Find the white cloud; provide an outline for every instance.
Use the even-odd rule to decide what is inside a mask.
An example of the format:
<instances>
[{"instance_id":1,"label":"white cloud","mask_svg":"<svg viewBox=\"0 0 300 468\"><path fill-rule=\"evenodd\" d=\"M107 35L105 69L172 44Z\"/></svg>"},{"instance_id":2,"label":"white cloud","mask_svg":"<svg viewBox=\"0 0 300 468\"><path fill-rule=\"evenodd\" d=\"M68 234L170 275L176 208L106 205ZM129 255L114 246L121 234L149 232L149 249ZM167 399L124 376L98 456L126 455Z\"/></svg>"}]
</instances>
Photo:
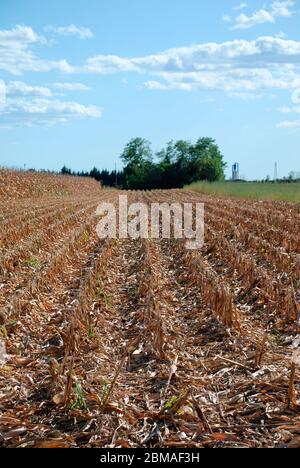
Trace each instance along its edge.
<instances>
[{"instance_id":1,"label":"white cloud","mask_svg":"<svg viewBox=\"0 0 300 468\"><path fill-rule=\"evenodd\" d=\"M18 74L20 69L26 68L28 65L33 66L34 57L29 47L41 41L39 36L29 27L19 25L10 30L0 30L0 70L2 70L14 74Z\"/></svg>"},{"instance_id":2,"label":"white cloud","mask_svg":"<svg viewBox=\"0 0 300 468\"><path fill-rule=\"evenodd\" d=\"M57 35L66 36L77 36L82 40L87 39L95 37L94 36L92 32L89 28L83 27L79 27L73 24L70 25L61 27L57 27L50 25L45 28L45 30L53 33Z\"/></svg>"},{"instance_id":3,"label":"white cloud","mask_svg":"<svg viewBox=\"0 0 300 468\"><path fill-rule=\"evenodd\" d=\"M25 26L17 26L9 31L0 31L0 69L16 75L29 71L36 72L60 71L66 75L93 74L104 75L127 72L135 73L143 77L144 85L147 89L164 91L176 89L186 91L203 90L223 90L226 94L239 99L255 99L269 89L290 90L294 104L299 99L300 79L300 41L269 36L259 37L255 40L235 40L218 43L211 42L170 49L151 55L132 57L113 55L98 55L88 58L83 64L70 64L66 59L44 60L36 55L34 46L43 44L45 40L30 28ZM44 86L33 86L19 80L7 83L9 102L9 107L5 109L6 118L17 119L17 112L30 122L40 120L55 122L77 117L99 117L101 112L97 107L62 101L52 98L60 92L84 91L89 89L85 84L74 82L60 81ZM284 14L283 2L273 2L273 8Z\"/></svg>"},{"instance_id":4,"label":"white cloud","mask_svg":"<svg viewBox=\"0 0 300 468\"><path fill-rule=\"evenodd\" d=\"M18 46L21 42L24 45L33 43L42 42L45 40L42 36L40 36L36 33L34 31L31 27L29 27L22 25L16 25L13 29L9 30L0 30L0 46L2 47L9 46L14 43Z\"/></svg>"},{"instance_id":5,"label":"white cloud","mask_svg":"<svg viewBox=\"0 0 300 468\"><path fill-rule=\"evenodd\" d=\"M97 107L93 105L84 105L76 102L64 101L57 99L52 99L53 95L49 88L37 86L33 86L23 82L17 81L10 81L6 86L4 82L0 81L0 119L1 127L24 126L53 125L59 123L64 123L77 118L100 118L102 114L101 110ZM1 104L3 100L3 91L6 95L5 106Z\"/></svg>"},{"instance_id":6,"label":"white cloud","mask_svg":"<svg viewBox=\"0 0 300 468\"><path fill-rule=\"evenodd\" d=\"M91 88L81 83L73 83L66 82L62 83L55 83L51 84L51 87L58 90L63 91L89 91Z\"/></svg>"},{"instance_id":7,"label":"white cloud","mask_svg":"<svg viewBox=\"0 0 300 468\"><path fill-rule=\"evenodd\" d=\"M286 76L274 77L270 71L262 69L242 69L236 68L236 69L195 72L181 73L159 73L160 77L165 81L148 81L143 85L149 89L158 89L163 90L178 89L190 91L199 89L218 90L223 90L229 92L251 92L262 89L274 88L281 89L289 89L291 82Z\"/></svg>"},{"instance_id":8,"label":"white cloud","mask_svg":"<svg viewBox=\"0 0 300 468\"><path fill-rule=\"evenodd\" d=\"M0 70L15 75L20 75L28 71L38 72L57 71L64 73L72 73L73 69L65 59L55 61L45 60L38 58L32 49L38 44L45 44L46 42L44 37L40 36L30 27L18 25L10 30L0 30Z\"/></svg>"},{"instance_id":9,"label":"white cloud","mask_svg":"<svg viewBox=\"0 0 300 468\"><path fill-rule=\"evenodd\" d=\"M109 55L102 55L89 58L85 65L77 69L77 71L94 73L99 74L106 74L129 71L141 73L155 73L166 72L170 73L185 72L195 72L216 70L221 68L226 69L238 67L247 69L256 68L266 68L270 66L279 65L283 66L287 64L296 66L300 64L300 41L286 40L279 38L268 36L251 41L243 40L235 40L222 43L206 43L185 47L167 50L159 54L140 57L129 58Z\"/></svg>"},{"instance_id":10,"label":"white cloud","mask_svg":"<svg viewBox=\"0 0 300 468\"><path fill-rule=\"evenodd\" d=\"M266 10L262 9L258 11L249 16L242 14L236 18L236 24L231 28L234 29L248 29L254 26L265 23L274 23L275 19L273 15L269 12Z\"/></svg>"},{"instance_id":11,"label":"white cloud","mask_svg":"<svg viewBox=\"0 0 300 468\"><path fill-rule=\"evenodd\" d=\"M196 89L222 89L228 92L246 92L265 89L288 89L292 90L300 87L300 41L287 40L275 37L261 37L253 41L239 40L229 41L222 43L206 43L185 47L167 50L158 54L132 58L102 55L90 58L78 71L103 75L121 72L132 72L140 74L149 75L149 79L143 84L146 88L154 90L163 90L178 89L190 91Z\"/></svg>"},{"instance_id":12,"label":"white cloud","mask_svg":"<svg viewBox=\"0 0 300 468\"><path fill-rule=\"evenodd\" d=\"M201 88L220 89L243 91L261 88L300 88L300 80L297 86L295 80L299 77L300 57L300 41L287 40L277 37L261 37L253 41L241 40L236 40L219 43L200 43L192 46L170 49L157 54L129 58L115 55L98 55L90 58L83 64L71 65L66 59L52 60L44 60L36 56L33 49L36 44L44 41L32 29L25 26L18 26L9 31L0 31L0 69L15 74L21 74L27 71L38 72L45 72L56 71L66 74L74 74L85 73L105 75L120 72L131 72L150 75L145 87L153 89L177 89L189 90ZM80 83L63 83L55 83L53 88L62 91L83 91L87 88ZM49 89L36 89L37 94L45 96L51 92Z\"/></svg>"},{"instance_id":13,"label":"white cloud","mask_svg":"<svg viewBox=\"0 0 300 468\"><path fill-rule=\"evenodd\" d=\"M18 81L13 81L9 82L6 89L7 89L7 94L12 95L21 95L49 97L53 96L52 95L52 93L50 89L45 87L37 86L33 86L29 85L26 83Z\"/></svg>"},{"instance_id":14,"label":"white cloud","mask_svg":"<svg viewBox=\"0 0 300 468\"><path fill-rule=\"evenodd\" d=\"M271 10L274 17L289 17L293 15L293 13L290 9L295 5L295 1L293 0L287 0L283 1L274 1L271 5Z\"/></svg>"},{"instance_id":15,"label":"white cloud","mask_svg":"<svg viewBox=\"0 0 300 468\"><path fill-rule=\"evenodd\" d=\"M280 17L290 17L295 13L291 10L295 3L294 0L286 0L284 1L273 1L268 8L267 6L249 15L243 13L235 18L235 24L231 29L248 29L260 24L269 23L275 23L276 19Z\"/></svg>"},{"instance_id":16,"label":"white cloud","mask_svg":"<svg viewBox=\"0 0 300 468\"><path fill-rule=\"evenodd\" d=\"M109 74L117 72L139 71L139 67L134 64L134 59L124 58L118 56L110 55L100 55L89 58L84 66L80 71L98 74Z\"/></svg>"},{"instance_id":17,"label":"white cloud","mask_svg":"<svg viewBox=\"0 0 300 468\"><path fill-rule=\"evenodd\" d=\"M102 114L101 110L97 107L93 105L83 105L76 102L65 102L57 99L53 100L44 98L7 98L6 106L2 114L0 111L1 123L7 126L28 126L53 125L59 123L63 123L80 118L100 118Z\"/></svg>"},{"instance_id":18,"label":"white cloud","mask_svg":"<svg viewBox=\"0 0 300 468\"><path fill-rule=\"evenodd\" d=\"M87 106L74 102L65 102L58 100L52 100L46 99L36 98L31 100L19 99L7 101L12 108L18 109L30 114L44 114L55 113L62 114L65 116L90 117L101 118L101 111L95 106Z\"/></svg>"}]
</instances>

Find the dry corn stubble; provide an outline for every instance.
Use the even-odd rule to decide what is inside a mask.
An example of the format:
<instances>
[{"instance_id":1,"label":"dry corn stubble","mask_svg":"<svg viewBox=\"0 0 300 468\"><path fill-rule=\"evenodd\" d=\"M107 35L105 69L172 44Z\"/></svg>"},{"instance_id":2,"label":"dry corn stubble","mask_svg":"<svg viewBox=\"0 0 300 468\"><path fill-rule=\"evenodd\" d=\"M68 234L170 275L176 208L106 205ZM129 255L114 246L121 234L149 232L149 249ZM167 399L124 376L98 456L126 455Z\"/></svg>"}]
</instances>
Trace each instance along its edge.
<instances>
[{"instance_id":1,"label":"dry corn stubble","mask_svg":"<svg viewBox=\"0 0 300 468\"><path fill-rule=\"evenodd\" d=\"M98 241L95 229L96 221L92 211L99 201L116 202L119 192L100 190L92 182L67 179L40 179L33 190L32 177L22 190L23 174L0 174L3 203L1 223L8 228L2 247L6 259L2 262L0 336L7 354L0 370L0 445L7 447L98 447L102 446L225 447L250 447L299 446L300 423L299 408L299 361L295 357L300 321L299 298L299 215L292 205L214 199L178 190L129 193L129 201L164 202L204 201L207 205L206 222L206 243L200 251L187 252L181 240ZM10 247L20 237L24 246L16 251ZM37 187L41 187L44 198L44 205L37 199ZM27 263L14 265L19 253ZM10 200L5 191L8 183L12 187ZM60 201L57 189L68 192ZM13 220L19 221L19 229L14 229ZM26 201L20 199L20 195L31 197ZM82 214L72 216L73 208ZM26 213L34 213L29 220ZM58 220L52 224L56 212Z\"/></svg>"}]
</instances>

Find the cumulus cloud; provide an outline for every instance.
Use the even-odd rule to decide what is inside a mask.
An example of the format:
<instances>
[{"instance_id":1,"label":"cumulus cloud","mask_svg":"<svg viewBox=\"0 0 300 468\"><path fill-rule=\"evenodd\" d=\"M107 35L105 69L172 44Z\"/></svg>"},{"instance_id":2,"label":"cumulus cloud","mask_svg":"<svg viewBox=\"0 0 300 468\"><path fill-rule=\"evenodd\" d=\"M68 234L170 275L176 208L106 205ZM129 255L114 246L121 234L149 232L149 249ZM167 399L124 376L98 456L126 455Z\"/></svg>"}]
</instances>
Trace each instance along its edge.
<instances>
[{"instance_id":1,"label":"cumulus cloud","mask_svg":"<svg viewBox=\"0 0 300 468\"><path fill-rule=\"evenodd\" d=\"M82 72L86 72L102 74L130 71L142 73L173 72L199 72L203 70L216 70L220 68L226 69L235 67L244 68L267 68L268 66L289 64L294 65L300 65L300 41L287 40L275 37L265 36L252 41L242 40L236 40L219 43L204 43L191 46L167 50L158 54L131 58L109 55L102 55L89 58L85 65L81 69Z\"/></svg>"},{"instance_id":2,"label":"cumulus cloud","mask_svg":"<svg viewBox=\"0 0 300 468\"><path fill-rule=\"evenodd\" d=\"M57 35L64 36L78 36L81 40L93 38L94 36L92 32L89 28L83 27L79 27L73 24L67 26L57 27L50 25L46 27L45 28L46 31L51 32Z\"/></svg>"},{"instance_id":3,"label":"cumulus cloud","mask_svg":"<svg viewBox=\"0 0 300 468\"><path fill-rule=\"evenodd\" d=\"M134 64L134 59L125 58L117 56L111 55L100 55L89 58L84 66L83 66L81 71L86 72L105 75L117 72L124 72L133 71L140 72L139 66Z\"/></svg>"},{"instance_id":4,"label":"cumulus cloud","mask_svg":"<svg viewBox=\"0 0 300 468\"><path fill-rule=\"evenodd\" d=\"M145 85L150 88L175 87L188 90L197 86L206 86L218 88L229 78L236 81L229 86L236 86L247 89L251 86L286 87L291 85L292 69L295 74L300 65L300 41L287 40L279 37L260 37L253 41L241 40L236 40L218 43L201 43L190 46L171 49L155 54L137 57L125 57L114 55L98 55L88 58L85 63L71 65L66 59L52 60L44 60L36 56L33 47L42 40L32 29L24 26L19 26L9 31L0 31L0 70L4 70L13 74L21 74L27 71L41 72L57 71L66 74L77 74L84 73L104 75L115 73L131 72L141 74L152 75L150 82ZM85 85L78 83L64 83L57 83L54 87L61 91L82 91L86 89ZM268 78L261 80L261 73ZM167 82L162 83L161 79Z\"/></svg>"},{"instance_id":5,"label":"cumulus cloud","mask_svg":"<svg viewBox=\"0 0 300 468\"><path fill-rule=\"evenodd\" d=\"M266 10L262 9L258 11L249 16L242 14L236 18L235 22L236 24L231 28L234 29L248 29L253 27L254 26L265 23L274 23L275 19L271 12L270 12Z\"/></svg>"},{"instance_id":6,"label":"cumulus cloud","mask_svg":"<svg viewBox=\"0 0 300 468\"><path fill-rule=\"evenodd\" d=\"M35 86L19 81L11 81L6 84L0 80L0 123L1 127L9 128L15 126L21 126L54 125L60 123L65 123L71 120L82 118L99 118L103 115L101 111L97 106L91 105L85 105L71 101L63 101L55 97L50 88L41 86ZM70 87L64 86L65 89ZM56 83L57 85L64 83Z\"/></svg>"},{"instance_id":7,"label":"cumulus cloud","mask_svg":"<svg viewBox=\"0 0 300 468\"><path fill-rule=\"evenodd\" d=\"M67 91L87 90L87 87L79 83L55 83L53 87L28 84L20 80L14 80L6 83L0 80L0 116L1 124L7 127L17 125L52 125L59 122L66 122L72 119L81 118L101 118L101 111L98 107L91 105L84 105L76 102L54 99L54 89ZM46 44L45 38L39 35L30 27L19 25L9 30L0 30L0 71L4 71L13 75L19 75L29 72L61 72L67 74L74 73L74 68L65 59L53 60L46 60L37 56L34 51L34 46Z\"/></svg>"},{"instance_id":8,"label":"cumulus cloud","mask_svg":"<svg viewBox=\"0 0 300 468\"><path fill-rule=\"evenodd\" d=\"M17 99L8 101L8 103L12 109L20 110L30 114L63 114L64 116L79 117L90 117L101 118L101 111L95 106L87 106L74 102L65 102L58 100L52 100L39 98L35 98L30 100L21 99Z\"/></svg>"},{"instance_id":9,"label":"cumulus cloud","mask_svg":"<svg viewBox=\"0 0 300 468\"><path fill-rule=\"evenodd\" d=\"M30 46L40 41L39 36L29 27L19 25L10 30L0 30L0 70L14 74L18 74L20 69L25 68L29 65L33 66L34 58L32 51L30 50Z\"/></svg>"},{"instance_id":10,"label":"cumulus cloud","mask_svg":"<svg viewBox=\"0 0 300 468\"><path fill-rule=\"evenodd\" d=\"M9 30L0 30L0 46L2 47L9 46L13 44L19 45L21 42L25 46L29 44L40 42L44 42L46 40L41 36L40 36L30 27L22 25L16 25L13 29Z\"/></svg>"},{"instance_id":11,"label":"cumulus cloud","mask_svg":"<svg viewBox=\"0 0 300 468\"><path fill-rule=\"evenodd\" d=\"M256 11L249 15L242 13L235 18L235 23L232 27L232 29L248 29L260 24L267 23L275 23L276 19L280 17L291 17L294 13L292 9L295 3L294 0L286 0L284 1L273 1L268 8L268 6Z\"/></svg>"},{"instance_id":12,"label":"cumulus cloud","mask_svg":"<svg viewBox=\"0 0 300 468\"><path fill-rule=\"evenodd\" d=\"M115 55L96 55L79 64L70 64L66 59L44 60L36 55L34 46L43 44L44 39L29 27L17 26L10 30L0 31L0 70L18 75L27 72L60 72L66 75L92 74L105 75L117 73L134 73L143 77L144 87L150 90L168 91L176 89L186 91L203 90L223 90L227 95L242 99L255 99L263 94L265 90L274 89L287 90L291 92L293 101L296 105L300 99L300 41L270 36L259 37L254 40L234 40L223 42L208 42L170 49L149 55L128 57ZM100 117L101 112L96 106L84 106L69 101L65 102L54 99L54 94L89 90L87 86L79 82L60 81L44 86L33 86L18 80L7 83L7 89L11 111L10 115L16 117L17 112L26 116L30 115L34 119L52 113L55 120L76 117ZM276 14L286 14L287 2L273 2L272 7ZM49 111L41 112L45 107ZM29 112L32 107L36 112Z\"/></svg>"},{"instance_id":13,"label":"cumulus cloud","mask_svg":"<svg viewBox=\"0 0 300 468\"><path fill-rule=\"evenodd\" d=\"M52 93L50 89L46 87L27 85L29 84L19 81L13 81L9 82L6 88L7 92L7 94L12 95L36 96L51 97Z\"/></svg>"},{"instance_id":14,"label":"cumulus cloud","mask_svg":"<svg viewBox=\"0 0 300 468\"><path fill-rule=\"evenodd\" d=\"M276 37L261 37L253 41L241 40L228 41L223 43L207 43L167 50L158 54L132 58L107 55L103 55L90 58L80 69L81 72L104 75L113 73L132 72L152 76L143 84L146 88L154 90L162 90L179 89L189 91L196 89L222 89L226 91L252 91L260 89L295 89L300 87L300 41L287 40Z\"/></svg>"},{"instance_id":15,"label":"cumulus cloud","mask_svg":"<svg viewBox=\"0 0 300 468\"><path fill-rule=\"evenodd\" d=\"M62 101L57 99L35 98L27 99L23 97L21 98L7 98L5 110L0 115L1 119L1 123L7 126L22 126L53 125L59 123L64 123L74 119L85 118L100 118L102 114L101 110L97 107L93 105L84 105L76 102Z\"/></svg>"},{"instance_id":16,"label":"cumulus cloud","mask_svg":"<svg viewBox=\"0 0 300 468\"><path fill-rule=\"evenodd\" d=\"M30 27L22 25L16 25L13 29L7 30L0 30L0 70L15 75L20 75L28 71L38 72L57 71L65 73L71 73L73 70L65 59L53 61L40 59L34 52L34 47L38 44L45 44L46 42L45 38L39 35Z\"/></svg>"},{"instance_id":17,"label":"cumulus cloud","mask_svg":"<svg viewBox=\"0 0 300 468\"><path fill-rule=\"evenodd\" d=\"M269 70L259 69L242 69L236 68L236 69L195 72L181 73L161 73L160 75L164 82L160 81L147 81L144 85L149 89L158 89L162 90L179 89L189 91L200 89L215 90L223 90L227 92L240 91L252 92L253 91L272 88L283 89L289 89L292 84L292 80L290 76L283 76L282 71L279 77L275 77Z\"/></svg>"}]
</instances>

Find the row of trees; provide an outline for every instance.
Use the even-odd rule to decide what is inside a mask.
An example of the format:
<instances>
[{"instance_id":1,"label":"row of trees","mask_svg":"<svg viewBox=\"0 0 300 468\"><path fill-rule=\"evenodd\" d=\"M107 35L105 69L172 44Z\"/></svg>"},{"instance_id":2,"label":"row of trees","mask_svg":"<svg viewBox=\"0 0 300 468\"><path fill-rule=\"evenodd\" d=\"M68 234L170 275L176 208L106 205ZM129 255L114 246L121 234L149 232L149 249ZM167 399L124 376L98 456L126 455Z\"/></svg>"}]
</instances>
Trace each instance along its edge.
<instances>
[{"instance_id":1,"label":"row of trees","mask_svg":"<svg viewBox=\"0 0 300 468\"><path fill-rule=\"evenodd\" d=\"M103 186L112 187L117 187L115 186L122 187L124 184L124 171L116 171L100 170L95 167L90 171L85 171L77 172L65 166L61 169L61 175L69 175L83 177L88 177L93 178L102 183Z\"/></svg>"},{"instance_id":2,"label":"row of trees","mask_svg":"<svg viewBox=\"0 0 300 468\"><path fill-rule=\"evenodd\" d=\"M158 189L181 188L185 185L201 180L216 181L225 179L224 171L226 166L221 153L217 145L213 139L209 138L201 138L195 144L182 140L175 142L171 141L160 151L154 155L151 149L151 144L147 141L141 138L137 138L130 141L122 153L121 158L125 166L124 173L124 180L125 188L130 189Z\"/></svg>"},{"instance_id":3,"label":"row of trees","mask_svg":"<svg viewBox=\"0 0 300 468\"><path fill-rule=\"evenodd\" d=\"M97 180L101 181L104 186L118 186L126 189L139 190L181 188L196 181L205 180L212 182L225 179L224 171L226 166L224 159L215 140L208 138L201 138L194 144L188 141L180 140L175 142L171 141L160 151L154 154L152 150L150 142L141 138L134 138L126 146L120 158L124 164L124 168L122 172L99 170L95 168L89 172L74 173L69 169L65 167L61 170L63 174L72 174L87 177L93 177Z\"/></svg>"}]
</instances>

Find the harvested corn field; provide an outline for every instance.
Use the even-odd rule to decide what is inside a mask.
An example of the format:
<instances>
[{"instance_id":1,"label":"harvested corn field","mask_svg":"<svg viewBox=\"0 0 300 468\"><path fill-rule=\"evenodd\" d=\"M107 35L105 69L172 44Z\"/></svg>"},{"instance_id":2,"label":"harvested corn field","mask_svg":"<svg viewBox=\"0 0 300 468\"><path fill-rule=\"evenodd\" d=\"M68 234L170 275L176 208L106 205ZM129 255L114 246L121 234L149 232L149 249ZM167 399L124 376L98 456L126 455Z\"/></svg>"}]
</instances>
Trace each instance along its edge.
<instances>
[{"instance_id":1,"label":"harvested corn field","mask_svg":"<svg viewBox=\"0 0 300 468\"><path fill-rule=\"evenodd\" d=\"M80 194L61 197L54 195L40 199L3 201L1 206L0 323L2 358L0 365L0 445L4 447L127 447L300 447L300 377L298 356L300 321L300 267L299 210L295 204L222 199L180 190L126 193L130 202L161 203L205 203L205 244L200 250L187 251L183 239L98 239L96 228L99 218L95 211L100 202L117 204L120 192L113 190L91 190L85 187Z\"/></svg>"},{"instance_id":2,"label":"harvested corn field","mask_svg":"<svg viewBox=\"0 0 300 468\"><path fill-rule=\"evenodd\" d=\"M0 169L0 199L3 203L4 200L17 200L21 198L28 199L38 199L51 196L62 197L72 195L77 195L78 191L91 192L99 192L99 184L94 180L68 176L63 176L46 172L42 173L34 171L26 171L22 172L13 170Z\"/></svg>"}]
</instances>

